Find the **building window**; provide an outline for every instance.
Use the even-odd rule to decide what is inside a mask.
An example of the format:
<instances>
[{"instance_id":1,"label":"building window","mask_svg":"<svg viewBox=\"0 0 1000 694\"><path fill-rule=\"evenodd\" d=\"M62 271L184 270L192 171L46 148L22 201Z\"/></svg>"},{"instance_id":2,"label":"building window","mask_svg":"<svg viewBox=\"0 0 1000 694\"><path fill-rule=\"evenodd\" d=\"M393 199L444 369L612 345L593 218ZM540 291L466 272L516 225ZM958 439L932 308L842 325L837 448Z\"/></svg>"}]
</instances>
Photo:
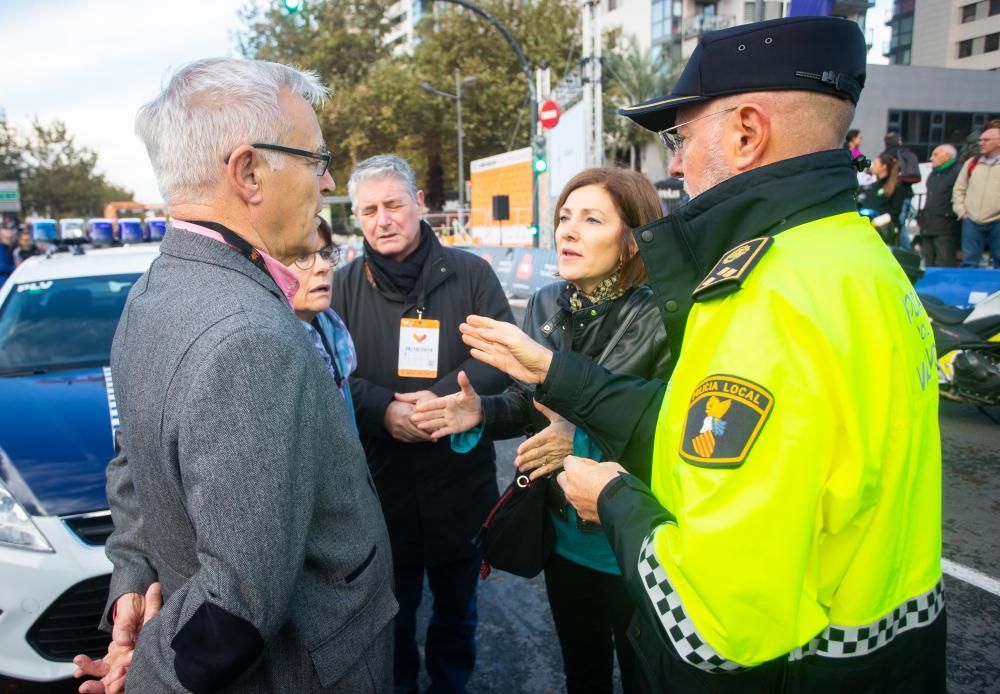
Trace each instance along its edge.
<instances>
[{"instance_id":1,"label":"building window","mask_svg":"<svg viewBox=\"0 0 1000 694\"><path fill-rule=\"evenodd\" d=\"M1000 14L1000 0L990 0L989 7L989 16Z\"/></svg>"},{"instance_id":2,"label":"building window","mask_svg":"<svg viewBox=\"0 0 1000 694\"><path fill-rule=\"evenodd\" d=\"M684 5L678 0L651 0L651 41L652 45L669 42L673 39L681 39L681 13ZM679 59L679 54L672 46L665 50L665 57L668 56L672 59Z\"/></svg>"},{"instance_id":3,"label":"building window","mask_svg":"<svg viewBox=\"0 0 1000 694\"><path fill-rule=\"evenodd\" d=\"M889 59L890 64L908 65L910 61L913 31L913 14L895 15L889 23L892 32L889 47L885 54Z\"/></svg>"},{"instance_id":4,"label":"building window","mask_svg":"<svg viewBox=\"0 0 1000 694\"><path fill-rule=\"evenodd\" d=\"M972 43L973 43L971 39L967 39L959 42L958 47L958 57L963 58L968 57L972 55Z\"/></svg>"},{"instance_id":5,"label":"building window","mask_svg":"<svg viewBox=\"0 0 1000 694\"><path fill-rule=\"evenodd\" d=\"M669 36L671 32L671 26L669 10L669 0L653 0L651 7L652 18L651 29L651 38L654 43Z\"/></svg>"},{"instance_id":6,"label":"building window","mask_svg":"<svg viewBox=\"0 0 1000 694\"><path fill-rule=\"evenodd\" d=\"M977 3L972 3L961 7L961 23L967 23L975 20L976 18Z\"/></svg>"},{"instance_id":7,"label":"building window","mask_svg":"<svg viewBox=\"0 0 1000 694\"><path fill-rule=\"evenodd\" d=\"M620 0L609 0L608 5L608 11L613 11L619 8L620 4Z\"/></svg>"},{"instance_id":8,"label":"building window","mask_svg":"<svg viewBox=\"0 0 1000 694\"><path fill-rule=\"evenodd\" d=\"M1000 49L1000 33L994 33L985 36L984 48L984 52L992 52Z\"/></svg>"},{"instance_id":9,"label":"building window","mask_svg":"<svg viewBox=\"0 0 1000 694\"><path fill-rule=\"evenodd\" d=\"M889 110L887 120L887 131L894 131L899 133L906 147L913 151L920 161L926 161L931 151L939 144L947 143L961 147L969 134L978 130L991 118L998 117L1000 113L942 112L918 111L903 111Z\"/></svg>"}]
</instances>

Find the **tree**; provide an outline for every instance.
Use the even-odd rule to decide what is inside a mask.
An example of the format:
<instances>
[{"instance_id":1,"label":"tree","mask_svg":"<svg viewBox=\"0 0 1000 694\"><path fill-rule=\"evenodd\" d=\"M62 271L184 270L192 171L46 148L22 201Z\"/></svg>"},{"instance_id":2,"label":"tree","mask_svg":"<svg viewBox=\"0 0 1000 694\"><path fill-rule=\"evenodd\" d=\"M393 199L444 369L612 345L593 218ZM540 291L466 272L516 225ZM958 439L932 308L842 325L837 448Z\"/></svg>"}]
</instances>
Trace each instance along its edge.
<instances>
[{"instance_id":1,"label":"tree","mask_svg":"<svg viewBox=\"0 0 1000 694\"><path fill-rule=\"evenodd\" d=\"M391 51L384 39L389 29L384 3L377 0L315 0L304 4L300 11L290 14L275 6L263 9L251 1L240 13L244 28L236 36L240 52L246 58L268 60L315 71L325 85L331 88L333 96L319 115L328 148L333 155L330 168L335 180L343 184L357 160L348 145L359 138L350 136L360 131L359 127L349 127L351 120L346 104L358 104L353 92L365 86L369 74L377 67L384 70L382 59L390 57ZM386 77L391 84L392 74Z\"/></svg>"},{"instance_id":2,"label":"tree","mask_svg":"<svg viewBox=\"0 0 1000 694\"><path fill-rule=\"evenodd\" d=\"M52 217L71 216L98 216L107 202L114 200L131 200L133 193L109 182L104 175L96 172L97 154L88 148L77 147L72 136L68 134L65 124L58 120L47 126L35 119L30 134L23 140L23 175L20 186L23 211Z\"/></svg>"},{"instance_id":3,"label":"tree","mask_svg":"<svg viewBox=\"0 0 1000 694\"><path fill-rule=\"evenodd\" d=\"M442 8L424 18L418 29L419 40L414 53L414 82L426 80L442 91L454 92L453 74L456 68L465 76L476 76L477 87L463 92L463 139L466 167L469 161L529 145L533 126L528 115L528 89L522 68L514 53L501 34L485 20L464 8L438 3L435 7ZM531 66L551 66L553 83L557 82L579 56L579 5L571 0L545 0L534 2L519 0L483 0L477 4L498 19L516 39ZM422 108L445 107L447 115L434 121L433 128L425 131L426 143L440 164L443 179L450 183L457 180L457 127L453 103L424 92L421 96ZM428 189L435 188L434 180L428 180Z\"/></svg>"},{"instance_id":4,"label":"tree","mask_svg":"<svg viewBox=\"0 0 1000 694\"><path fill-rule=\"evenodd\" d=\"M16 130L7 123L5 112L0 108L0 181L14 181L19 180L23 166L22 158L23 144Z\"/></svg>"},{"instance_id":5,"label":"tree","mask_svg":"<svg viewBox=\"0 0 1000 694\"><path fill-rule=\"evenodd\" d=\"M443 91L454 92L453 70L478 77L478 86L463 93L464 147L467 161L529 144L530 128L527 115L527 85L518 60L499 32L478 16L462 8L439 3L427 11L418 28L419 41L411 55L395 55L385 41L389 29L385 15L385 3L368 0L313 0L299 13L288 15L276 8L263 11L250 6L242 12L245 28L238 37L241 51L245 57L272 60L315 70L335 93L319 117L333 159L331 167L335 180L343 183L355 163L372 154L394 152L410 160L432 208L442 205L445 187L456 180L457 138L454 102L423 92L418 85L426 80ZM531 65L552 65L555 79L567 68L566 46L579 46L578 29L579 8L573 0L484 0L478 4L502 21L518 40Z\"/></svg>"},{"instance_id":6,"label":"tree","mask_svg":"<svg viewBox=\"0 0 1000 694\"><path fill-rule=\"evenodd\" d=\"M679 75L678 67L670 65L664 58L659 48L641 49L635 37L631 36L623 48L611 50L605 58L604 65L607 87L605 94L605 133L614 151L627 150L630 167L641 171L642 162L641 153L647 143L655 140L656 135L617 114L619 108L649 100L667 94Z\"/></svg>"}]
</instances>

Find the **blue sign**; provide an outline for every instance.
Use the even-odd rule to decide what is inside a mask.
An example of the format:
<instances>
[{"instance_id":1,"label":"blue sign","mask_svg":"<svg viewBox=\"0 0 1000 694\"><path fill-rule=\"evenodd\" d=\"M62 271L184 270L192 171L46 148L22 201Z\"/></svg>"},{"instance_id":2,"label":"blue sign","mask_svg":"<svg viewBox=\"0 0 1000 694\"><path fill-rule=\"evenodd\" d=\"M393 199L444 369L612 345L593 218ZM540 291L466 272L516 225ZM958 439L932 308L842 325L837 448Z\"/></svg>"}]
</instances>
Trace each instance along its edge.
<instances>
[{"instance_id":1,"label":"blue sign","mask_svg":"<svg viewBox=\"0 0 1000 694\"><path fill-rule=\"evenodd\" d=\"M950 268L932 267L926 269L923 276L915 285L918 293L932 296L948 304L956 306L970 306L985 298L996 291L1000 291L1000 270L969 268Z\"/></svg>"}]
</instances>

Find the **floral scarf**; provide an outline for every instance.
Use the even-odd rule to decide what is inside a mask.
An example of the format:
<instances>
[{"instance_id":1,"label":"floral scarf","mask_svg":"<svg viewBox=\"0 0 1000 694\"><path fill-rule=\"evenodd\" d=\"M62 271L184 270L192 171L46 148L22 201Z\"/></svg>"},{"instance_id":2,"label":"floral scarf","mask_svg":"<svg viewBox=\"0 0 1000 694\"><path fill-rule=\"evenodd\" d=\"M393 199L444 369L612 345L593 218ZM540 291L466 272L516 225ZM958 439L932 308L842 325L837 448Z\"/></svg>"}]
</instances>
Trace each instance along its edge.
<instances>
[{"instance_id":1,"label":"floral scarf","mask_svg":"<svg viewBox=\"0 0 1000 694\"><path fill-rule=\"evenodd\" d=\"M582 291L571 282L567 282L565 288L556 302L563 308L571 312L617 299L625 293L624 289L614 288L620 277L620 268L599 284L590 295Z\"/></svg>"}]
</instances>

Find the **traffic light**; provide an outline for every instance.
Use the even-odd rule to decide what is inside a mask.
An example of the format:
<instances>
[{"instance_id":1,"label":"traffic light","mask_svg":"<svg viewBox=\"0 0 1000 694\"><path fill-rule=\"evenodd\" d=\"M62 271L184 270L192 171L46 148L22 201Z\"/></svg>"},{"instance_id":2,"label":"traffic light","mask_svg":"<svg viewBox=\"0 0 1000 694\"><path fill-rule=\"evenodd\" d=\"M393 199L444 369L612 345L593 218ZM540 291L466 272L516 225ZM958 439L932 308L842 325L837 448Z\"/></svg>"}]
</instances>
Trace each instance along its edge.
<instances>
[{"instance_id":1,"label":"traffic light","mask_svg":"<svg viewBox=\"0 0 1000 694\"><path fill-rule=\"evenodd\" d=\"M546 142L544 136L537 136L532 143L533 163L533 171L536 176L547 171L548 166L545 152L546 150L545 146Z\"/></svg>"},{"instance_id":2,"label":"traffic light","mask_svg":"<svg viewBox=\"0 0 1000 694\"><path fill-rule=\"evenodd\" d=\"M537 237L538 233L539 233L539 229L538 225L534 224L530 224L532 225L529 225L529 230L531 234L533 237Z\"/></svg>"},{"instance_id":3,"label":"traffic light","mask_svg":"<svg viewBox=\"0 0 1000 694\"><path fill-rule=\"evenodd\" d=\"M283 4L285 9L288 14L294 14L298 12L302 9L303 4L303 0L283 0Z\"/></svg>"}]
</instances>

